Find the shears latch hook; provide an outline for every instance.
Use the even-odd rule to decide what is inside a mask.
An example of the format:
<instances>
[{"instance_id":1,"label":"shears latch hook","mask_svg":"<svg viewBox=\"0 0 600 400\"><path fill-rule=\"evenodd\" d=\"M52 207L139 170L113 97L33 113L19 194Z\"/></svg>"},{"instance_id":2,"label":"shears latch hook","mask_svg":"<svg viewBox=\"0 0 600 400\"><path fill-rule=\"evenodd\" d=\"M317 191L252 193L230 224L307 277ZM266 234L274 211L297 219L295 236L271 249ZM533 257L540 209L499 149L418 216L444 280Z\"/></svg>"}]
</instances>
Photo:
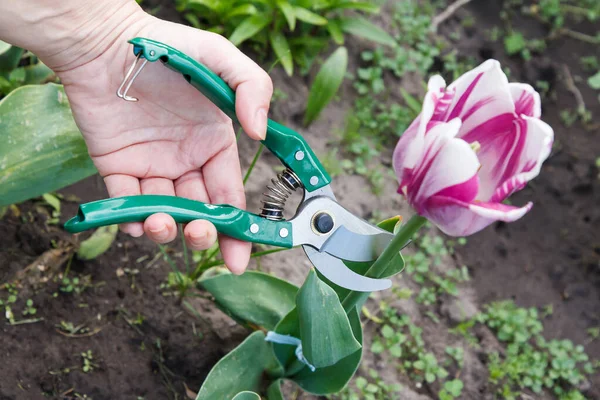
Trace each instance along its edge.
<instances>
[{"instance_id":1,"label":"shears latch hook","mask_svg":"<svg viewBox=\"0 0 600 400\"><path fill-rule=\"evenodd\" d=\"M127 95L127 94L133 83L144 67L147 64L148 60L144 59L139 68L135 71L139 60L142 55L142 50L137 55L137 56L133 63L129 69L117 91L117 96L127 101L134 102L138 101L138 98L132 97Z\"/></svg>"}]
</instances>

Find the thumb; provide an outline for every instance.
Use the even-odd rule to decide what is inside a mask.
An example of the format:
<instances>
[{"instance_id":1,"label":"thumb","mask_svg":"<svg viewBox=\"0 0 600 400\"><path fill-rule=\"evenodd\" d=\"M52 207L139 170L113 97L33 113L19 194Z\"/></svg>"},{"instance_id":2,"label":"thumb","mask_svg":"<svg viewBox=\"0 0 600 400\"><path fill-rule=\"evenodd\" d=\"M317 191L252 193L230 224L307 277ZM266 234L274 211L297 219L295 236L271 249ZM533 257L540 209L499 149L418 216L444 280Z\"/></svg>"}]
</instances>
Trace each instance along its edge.
<instances>
[{"instance_id":1,"label":"thumb","mask_svg":"<svg viewBox=\"0 0 600 400\"><path fill-rule=\"evenodd\" d=\"M156 39L185 52L193 58L201 62L218 75L236 92L236 114L242 127L249 136L256 140L262 140L266 137L267 116L273 89L272 81L267 73L223 36L210 32L197 29L174 23L159 20L159 29L151 29Z\"/></svg>"}]
</instances>

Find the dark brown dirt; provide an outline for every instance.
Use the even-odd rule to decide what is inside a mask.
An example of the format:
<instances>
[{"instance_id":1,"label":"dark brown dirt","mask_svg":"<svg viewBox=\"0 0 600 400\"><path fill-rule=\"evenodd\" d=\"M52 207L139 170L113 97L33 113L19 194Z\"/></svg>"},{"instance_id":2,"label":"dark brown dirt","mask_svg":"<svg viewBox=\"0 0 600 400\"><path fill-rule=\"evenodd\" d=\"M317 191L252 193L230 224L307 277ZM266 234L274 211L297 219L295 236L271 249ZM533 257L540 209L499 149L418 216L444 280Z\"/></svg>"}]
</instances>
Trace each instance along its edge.
<instances>
[{"instance_id":1,"label":"dark brown dirt","mask_svg":"<svg viewBox=\"0 0 600 400\"><path fill-rule=\"evenodd\" d=\"M19 301L12 307L17 320L26 319L20 315L26 298L31 298L38 311L34 317L44 319L35 323L11 326L3 322L0 327L0 345L3 361L0 365L0 399L75 398L76 394L85 394L94 399L154 399L181 398L185 382L195 391L214 363L224 355L229 347L205 324L188 313L174 298L162 295L159 286L169 269L161 259L147 267L158 248L145 240L131 240L125 235L119 234L118 240L107 253L94 261L82 262L73 258L68 277L90 278L89 285L82 294L61 292L59 279L52 279L36 288L26 283L19 287ZM39 213L28 202L19 206L21 213L31 219L26 223L12 215L5 216L0 225L0 259L2 282L9 281L24 267L52 247L50 241L70 240L69 236L54 226L45 226L45 215ZM90 336L72 338L59 333L57 327L63 321L89 328ZM95 176L64 192L85 192L88 199L103 197L105 193L93 192L98 180ZM91 349L96 368L87 374L82 371L83 361L80 353ZM139 269L135 279L128 275L118 277L117 268ZM63 220L74 212L76 205L63 202ZM143 256L151 256L142 262L135 261Z\"/></svg>"}]
</instances>

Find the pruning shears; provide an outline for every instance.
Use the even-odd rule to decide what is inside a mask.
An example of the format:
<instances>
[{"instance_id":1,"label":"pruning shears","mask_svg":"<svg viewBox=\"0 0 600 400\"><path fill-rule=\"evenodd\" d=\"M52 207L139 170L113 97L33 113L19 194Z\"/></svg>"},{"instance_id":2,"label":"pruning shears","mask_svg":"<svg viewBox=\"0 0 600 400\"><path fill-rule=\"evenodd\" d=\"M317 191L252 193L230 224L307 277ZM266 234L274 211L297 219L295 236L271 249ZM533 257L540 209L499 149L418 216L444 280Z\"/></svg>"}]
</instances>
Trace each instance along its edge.
<instances>
[{"instance_id":1,"label":"pruning shears","mask_svg":"<svg viewBox=\"0 0 600 400\"><path fill-rule=\"evenodd\" d=\"M143 221L152 214L159 212L170 214L178 223L186 223L196 219L210 220L220 233L240 240L289 248L301 245L310 261L323 276L339 286L356 291L369 292L387 289L391 286L391 280L369 278L356 273L347 267L343 261L366 262L375 260L391 240L393 235L363 220L347 210L338 203L330 185L331 179L315 154L304 139L295 131L269 119L266 138L262 142L286 167L267 188L260 214L255 214L226 204L214 205L174 196L144 195L105 199L80 205L77 215L65 223L65 230L74 233L108 225ZM136 57L117 92L118 97L128 101L138 101L126 94L146 63L160 61L167 67L182 74L185 79L235 121L235 93L219 76L202 64L179 51L158 41L138 37L130 40ZM297 209L295 216L289 220L284 219L283 212L286 200L297 189L303 189L303 199Z\"/></svg>"}]
</instances>

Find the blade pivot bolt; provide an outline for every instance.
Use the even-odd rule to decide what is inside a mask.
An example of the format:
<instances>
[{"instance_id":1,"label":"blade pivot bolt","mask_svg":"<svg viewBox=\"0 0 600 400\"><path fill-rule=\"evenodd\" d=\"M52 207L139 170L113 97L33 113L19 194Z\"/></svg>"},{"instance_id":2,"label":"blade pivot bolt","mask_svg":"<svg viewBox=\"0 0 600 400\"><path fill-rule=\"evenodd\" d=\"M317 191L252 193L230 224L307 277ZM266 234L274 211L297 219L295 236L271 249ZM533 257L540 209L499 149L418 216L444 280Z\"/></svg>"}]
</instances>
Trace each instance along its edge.
<instances>
[{"instance_id":1,"label":"blade pivot bolt","mask_svg":"<svg viewBox=\"0 0 600 400\"><path fill-rule=\"evenodd\" d=\"M309 181L312 186L313 184L313 186L318 184L319 180L320 179L316 176L312 176Z\"/></svg>"},{"instance_id":2,"label":"blade pivot bolt","mask_svg":"<svg viewBox=\"0 0 600 400\"><path fill-rule=\"evenodd\" d=\"M333 229L334 225L334 221L331 215L325 212L318 212L313 218L313 226L316 231L323 234L327 234Z\"/></svg>"},{"instance_id":3,"label":"blade pivot bolt","mask_svg":"<svg viewBox=\"0 0 600 400\"><path fill-rule=\"evenodd\" d=\"M288 236L289 232L287 228L282 228L279 232L280 237L285 238Z\"/></svg>"}]
</instances>

